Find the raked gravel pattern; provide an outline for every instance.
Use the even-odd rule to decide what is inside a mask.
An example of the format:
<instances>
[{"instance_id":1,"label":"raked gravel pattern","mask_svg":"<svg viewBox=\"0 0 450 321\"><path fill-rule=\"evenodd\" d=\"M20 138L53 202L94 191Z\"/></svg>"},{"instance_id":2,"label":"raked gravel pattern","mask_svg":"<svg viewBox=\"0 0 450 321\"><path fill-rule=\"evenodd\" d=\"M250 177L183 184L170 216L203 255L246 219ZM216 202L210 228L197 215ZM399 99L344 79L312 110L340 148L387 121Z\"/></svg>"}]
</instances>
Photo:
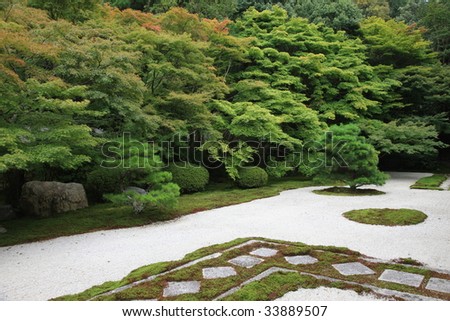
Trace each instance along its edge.
<instances>
[{"instance_id":1,"label":"raked gravel pattern","mask_svg":"<svg viewBox=\"0 0 450 321\"><path fill-rule=\"evenodd\" d=\"M155 224L143 227L98 232L9 247L0 248L0 298L6 300L45 300L62 295L76 293L106 281L120 279L132 270L141 266L163 261L177 260L199 248L229 241L241 237L263 237L282 240L303 242L307 244L343 246L380 259L413 258L435 268L450 270L450 257L448 253L450 246L450 193L445 191L412 190L408 187L418 179L431 174L417 173L391 173L392 178L385 186L378 188L388 194L379 196L351 197L323 196L312 193L317 187L305 188L283 192L278 196L189 215L174 221ZM424 223L412 226L393 227L366 225L347 220L341 213L358 208L416 208L426 213L428 218Z\"/></svg>"}]
</instances>

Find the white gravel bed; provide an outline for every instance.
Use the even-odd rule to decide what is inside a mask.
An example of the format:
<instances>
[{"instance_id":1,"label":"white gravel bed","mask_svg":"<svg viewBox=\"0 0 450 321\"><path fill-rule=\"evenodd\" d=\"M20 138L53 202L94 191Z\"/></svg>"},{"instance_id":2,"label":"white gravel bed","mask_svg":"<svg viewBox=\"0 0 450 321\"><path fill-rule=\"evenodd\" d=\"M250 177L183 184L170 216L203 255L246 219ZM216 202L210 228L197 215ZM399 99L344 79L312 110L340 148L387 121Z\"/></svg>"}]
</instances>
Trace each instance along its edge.
<instances>
[{"instance_id":1,"label":"white gravel bed","mask_svg":"<svg viewBox=\"0 0 450 321\"><path fill-rule=\"evenodd\" d=\"M444 191L410 190L409 186L419 178L430 174L410 173L393 173L390 181L380 189L388 194L379 196L353 197L322 196L312 193L313 187L287 191L278 196L185 216L177 220L142 227L99 232L60 238L42 242L0 248L0 299L13 300L46 300L57 296L79 292L106 281L120 279L135 268L156 262L180 259L186 254L202 247L225 242L241 237L263 237L291 241L297 241L313 245L328 245L343 246L380 259L390 259L411 257L435 268L450 270L450 192ZM430 217L423 223L415 226L391 227L365 225L350 221L341 216L343 212L355 209L384 207L419 209Z\"/></svg>"},{"instance_id":2,"label":"white gravel bed","mask_svg":"<svg viewBox=\"0 0 450 321\"><path fill-rule=\"evenodd\" d=\"M320 287L315 289L300 289L296 291L286 293L285 295L275 300L276 301L386 301L376 296L369 294L359 294L352 290L344 290L333 288L324 287Z\"/></svg>"}]
</instances>

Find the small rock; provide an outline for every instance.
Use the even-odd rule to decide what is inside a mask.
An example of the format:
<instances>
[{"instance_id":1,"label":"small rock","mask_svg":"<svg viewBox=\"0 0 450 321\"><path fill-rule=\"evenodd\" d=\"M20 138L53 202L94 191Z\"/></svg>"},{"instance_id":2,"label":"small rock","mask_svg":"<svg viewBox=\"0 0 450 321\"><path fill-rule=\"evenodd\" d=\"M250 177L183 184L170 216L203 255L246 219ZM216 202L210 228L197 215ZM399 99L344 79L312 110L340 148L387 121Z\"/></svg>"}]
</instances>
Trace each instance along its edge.
<instances>
[{"instance_id":1,"label":"small rock","mask_svg":"<svg viewBox=\"0 0 450 321\"><path fill-rule=\"evenodd\" d=\"M6 228L5 228L1 226L0 227L0 234L6 233L7 232Z\"/></svg>"},{"instance_id":2,"label":"small rock","mask_svg":"<svg viewBox=\"0 0 450 321\"><path fill-rule=\"evenodd\" d=\"M147 191L144 189L137 187L129 186L131 187L127 187L124 191L125 192L134 192L138 194L143 195L147 194Z\"/></svg>"}]
</instances>

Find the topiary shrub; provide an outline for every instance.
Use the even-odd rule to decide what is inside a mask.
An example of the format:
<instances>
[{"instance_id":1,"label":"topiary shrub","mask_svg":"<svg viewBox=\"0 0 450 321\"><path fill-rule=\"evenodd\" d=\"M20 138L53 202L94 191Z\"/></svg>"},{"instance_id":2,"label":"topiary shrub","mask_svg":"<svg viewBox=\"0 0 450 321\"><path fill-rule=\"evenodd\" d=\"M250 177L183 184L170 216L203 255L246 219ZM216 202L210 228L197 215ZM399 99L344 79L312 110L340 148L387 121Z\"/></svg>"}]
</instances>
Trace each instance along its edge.
<instances>
[{"instance_id":1,"label":"topiary shrub","mask_svg":"<svg viewBox=\"0 0 450 321\"><path fill-rule=\"evenodd\" d=\"M179 186L182 193L192 193L204 190L209 181L209 173L207 169L203 167L191 164L185 163L175 163L177 164L170 165L168 170L172 173L172 182L177 184Z\"/></svg>"},{"instance_id":2,"label":"topiary shrub","mask_svg":"<svg viewBox=\"0 0 450 321\"><path fill-rule=\"evenodd\" d=\"M118 193L122 191L126 184L125 179L125 173L123 169L119 168L115 169L109 168L99 168L87 174L87 177L85 187L87 193L90 199L97 201L101 201L104 194L113 193Z\"/></svg>"},{"instance_id":3,"label":"topiary shrub","mask_svg":"<svg viewBox=\"0 0 450 321\"><path fill-rule=\"evenodd\" d=\"M268 181L268 176L267 172L263 169L259 167L254 167L252 168L241 168L239 171L239 177L237 181L238 186L242 188L252 188L261 187L267 185Z\"/></svg>"}]
</instances>

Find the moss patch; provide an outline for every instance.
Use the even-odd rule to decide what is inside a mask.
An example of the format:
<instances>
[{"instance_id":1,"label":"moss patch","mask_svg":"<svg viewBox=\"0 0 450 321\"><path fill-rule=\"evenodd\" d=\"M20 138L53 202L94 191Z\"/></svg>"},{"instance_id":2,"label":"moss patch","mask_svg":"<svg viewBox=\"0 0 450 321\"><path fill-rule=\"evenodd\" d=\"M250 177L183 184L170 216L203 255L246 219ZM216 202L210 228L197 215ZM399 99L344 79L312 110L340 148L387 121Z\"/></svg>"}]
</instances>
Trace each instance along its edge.
<instances>
[{"instance_id":1,"label":"moss patch","mask_svg":"<svg viewBox=\"0 0 450 321\"><path fill-rule=\"evenodd\" d=\"M345 187L332 187L327 189L317 190L313 191L313 193L320 195L341 196L373 196L386 194L384 192L373 189L352 189Z\"/></svg>"},{"instance_id":2,"label":"moss patch","mask_svg":"<svg viewBox=\"0 0 450 321\"><path fill-rule=\"evenodd\" d=\"M427 215L420 211L408 209L362 209L360 210L354 210L344 213L343 216L350 220L361 223L374 225L397 226L413 225L418 224L424 221L427 217Z\"/></svg>"},{"instance_id":3,"label":"moss patch","mask_svg":"<svg viewBox=\"0 0 450 321\"><path fill-rule=\"evenodd\" d=\"M442 174L437 174L419 179L416 183L409 187L412 189L418 189L439 190L443 190L443 189L439 187L447 180L447 176Z\"/></svg>"},{"instance_id":4,"label":"moss patch","mask_svg":"<svg viewBox=\"0 0 450 321\"><path fill-rule=\"evenodd\" d=\"M292 272L277 272L259 281L256 281L246 285L231 295L223 299L225 301L267 301L276 299L288 292L297 290L299 288L316 288L321 285L320 281L313 277Z\"/></svg>"}]
</instances>

